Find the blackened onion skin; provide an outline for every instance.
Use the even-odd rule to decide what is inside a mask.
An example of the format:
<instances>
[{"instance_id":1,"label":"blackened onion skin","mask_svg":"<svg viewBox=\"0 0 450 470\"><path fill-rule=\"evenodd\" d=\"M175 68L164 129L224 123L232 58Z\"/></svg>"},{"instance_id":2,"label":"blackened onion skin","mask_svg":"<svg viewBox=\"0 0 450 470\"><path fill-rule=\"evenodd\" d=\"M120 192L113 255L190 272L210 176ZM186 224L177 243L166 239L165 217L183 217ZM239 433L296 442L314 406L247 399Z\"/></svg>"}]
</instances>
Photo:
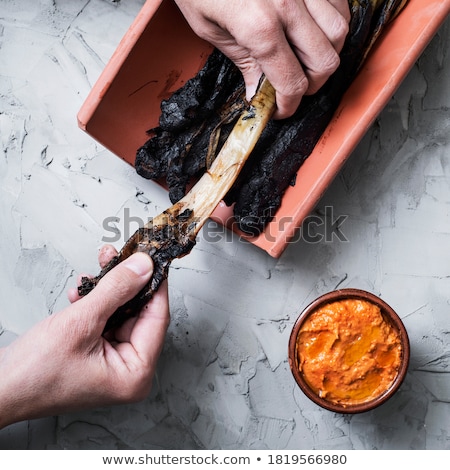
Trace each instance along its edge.
<instances>
[{"instance_id":1,"label":"blackened onion skin","mask_svg":"<svg viewBox=\"0 0 450 470\"><path fill-rule=\"evenodd\" d=\"M240 230L251 235L259 235L274 216L289 185L295 184L295 176L301 165L311 153L330 121L344 94L355 77L374 42L394 15L404 6L405 0L348 0L352 15L347 38L340 55L340 66L323 87L314 95L304 97L296 113L290 118L280 121L271 121L264 132L233 187L224 199L227 204L234 204L234 215ZM237 117L232 112L244 106L244 84L241 74L231 61L215 49L199 73L161 104L160 126L150 131L151 138L138 150L135 165L139 175L152 179L165 178L170 199L174 203L184 196L189 180L205 171L211 158L211 140L217 137L215 152L220 149Z\"/></svg>"}]
</instances>

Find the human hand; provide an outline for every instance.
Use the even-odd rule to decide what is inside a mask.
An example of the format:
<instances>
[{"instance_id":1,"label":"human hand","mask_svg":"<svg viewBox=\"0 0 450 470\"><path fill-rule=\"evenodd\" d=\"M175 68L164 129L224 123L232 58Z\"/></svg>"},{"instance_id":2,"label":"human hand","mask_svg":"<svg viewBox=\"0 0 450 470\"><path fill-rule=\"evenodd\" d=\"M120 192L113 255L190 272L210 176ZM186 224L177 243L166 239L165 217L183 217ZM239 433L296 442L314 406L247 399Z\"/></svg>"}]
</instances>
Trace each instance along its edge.
<instances>
[{"instance_id":1,"label":"human hand","mask_svg":"<svg viewBox=\"0 0 450 470\"><path fill-rule=\"evenodd\" d=\"M93 291L83 298L77 296L76 289L69 291L69 299L74 303L65 309L46 318L6 348L0 350L0 368L2 380L0 384L0 428L14 422L76 410L143 400L150 391L155 370L169 322L169 313L167 283L163 283L153 298L136 317L131 318L106 338L101 335L108 318L118 307L136 295L150 279L153 267L151 258L143 253L136 253L105 275ZM101 264L105 264L113 254L110 247L105 247L100 253Z\"/></svg>"},{"instance_id":2,"label":"human hand","mask_svg":"<svg viewBox=\"0 0 450 470\"><path fill-rule=\"evenodd\" d=\"M247 0L243 2L239 0L174 0L194 31L201 37L217 47L237 65L243 74L249 100L256 90L260 77L264 73L276 91L277 110L274 118L284 118L293 114L297 108L303 95L315 93L339 66L339 53L342 48L349 28L350 14L348 0Z\"/></svg>"}]
</instances>

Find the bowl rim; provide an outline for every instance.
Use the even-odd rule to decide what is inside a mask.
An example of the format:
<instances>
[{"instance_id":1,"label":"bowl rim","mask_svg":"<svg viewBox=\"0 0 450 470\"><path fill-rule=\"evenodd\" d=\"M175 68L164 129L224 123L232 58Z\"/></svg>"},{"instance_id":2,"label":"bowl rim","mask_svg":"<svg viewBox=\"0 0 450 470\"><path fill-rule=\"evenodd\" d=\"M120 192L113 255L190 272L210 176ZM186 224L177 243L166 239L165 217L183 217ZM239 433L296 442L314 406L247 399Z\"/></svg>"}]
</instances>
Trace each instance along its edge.
<instances>
[{"instance_id":1,"label":"bowl rim","mask_svg":"<svg viewBox=\"0 0 450 470\"><path fill-rule=\"evenodd\" d=\"M372 293L361 289L351 288L344 288L331 291L318 297L305 307L298 316L294 324L289 338L288 353L290 369L297 384L306 396L321 407L333 412L348 414L354 414L369 411L379 406L387 401L398 389L404 380L409 366L410 354L410 344L407 331L401 319L391 306L386 303L383 299ZM327 400L318 396L308 385L299 371L297 365L297 338L301 327L307 318L311 314L322 305L349 298L365 300L375 304L379 306L382 314L400 334L400 339L402 347L402 355L400 367L396 377L388 389L376 398L369 401L352 405L341 405Z\"/></svg>"}]
</instances>

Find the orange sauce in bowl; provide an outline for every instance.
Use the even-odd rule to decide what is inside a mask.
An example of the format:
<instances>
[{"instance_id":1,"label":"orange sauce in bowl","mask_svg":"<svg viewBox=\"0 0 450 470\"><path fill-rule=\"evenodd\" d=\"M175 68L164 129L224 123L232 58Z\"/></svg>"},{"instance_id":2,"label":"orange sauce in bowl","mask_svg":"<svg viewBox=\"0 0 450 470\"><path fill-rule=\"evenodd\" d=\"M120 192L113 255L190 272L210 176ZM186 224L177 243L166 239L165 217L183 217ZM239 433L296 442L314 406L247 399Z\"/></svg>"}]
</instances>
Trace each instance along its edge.
<instances>
[{"instance_id":1,"label":"orange sauce in bowl","mask_svg":"<svg viewBox=\"0 0 450 470\"><path fill-rule=\"evenodd\" d=\"M354 299L346 299L325 304L310 314L303 324L298 334L296 347L298 368L311 389L320 397L332 403L343 405L352 405L364 403L373 400L388 390L396 378L401 364L402 350L399 333L383 316L378 306L366 300Z\"/></svg>"}]
</instances>

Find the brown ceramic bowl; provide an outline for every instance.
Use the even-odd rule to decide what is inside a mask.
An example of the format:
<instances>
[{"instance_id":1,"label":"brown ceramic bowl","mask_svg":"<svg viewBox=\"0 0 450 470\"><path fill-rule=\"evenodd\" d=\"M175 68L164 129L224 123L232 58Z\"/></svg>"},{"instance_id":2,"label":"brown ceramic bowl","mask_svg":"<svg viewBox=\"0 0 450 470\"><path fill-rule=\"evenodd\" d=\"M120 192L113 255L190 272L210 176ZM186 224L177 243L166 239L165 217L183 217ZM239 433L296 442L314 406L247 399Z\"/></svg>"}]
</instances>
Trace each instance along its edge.
<instances>
[{"instance_id":1,"label":"brown ceramic bowl","mask_svg":"<svg viewBox=\"0 0 450 470\"><path fill-rule=\"evenodd\" d=\"M386 402L399 388L405 377L409 363L410 347L407 332L400 318L393 309L378 297L367 291L356 289L343 289L330 292L321 296L308 305L299 316L291 332L289 343L289 363L294 377L301 390L315 403L328 410L340 413L359 413L371 410ZM372 376L376 381L381 380L381 376L387 368L387 360L383 358L382 367L378 364L376 368L365 372L353 382L356 384L351 392L343 391L340 385L336 385L337 395L341 398L332 399L328 398L329 390L325 392L319 392L304 375L310 374L308 378L324 377L322 384L340 383L341 378L344 370L354 371L360 366L360 362L347 366L327 365L328 360L327 356L329 352L310 345L333 344L333 349L339 341L342 345L344 354L348 354L349 350L356 345L361 356L360 360L374 361L373 357L385 358L384 354L391 354L395 357L396 363L386 384L382 389L377 389L376 395L366 399L360 396L356 400L343 398L348 393L361 393L358 389L364 390L364 381L360 380ZM327 333L330 339L324 340L325 336L318 337L314 327L323 335L320 323L311 324L311 317L315 312L316 322L338 318L323 311L332 311L333 306L338 309L343 308L348 312L354 306L359 309L361 305L369 306L374 305L378 307L387 331L391 331L390 338L396 339L391 349L392 353L376 353L379 349L385 351L388 341L379 342L380 346L373 347L374 343L371 336L365 344L364 334L356 339L346 345L345 341L340 339L336 341L333 336L335 332L335 324L330 330L334 333ZM359 311L355 323L346 321L335 322L346 331L351 334L359 320L370 316ZM319 364L320 375L310 372L311 366L306 365L308 360L315 365ZM328 372L322 376L322 368L328 368ZM350 298L351 302L345 302L345 307L341 307L343 301L348 301ZM331 357L335 358L335 349ZM313 350L315 355L308 354ZM321 314L323 318L316 317ZM374 331L372 327L368 331ZM366 348L366 344L372 344Z\"/></svg>"}]
</instances>

